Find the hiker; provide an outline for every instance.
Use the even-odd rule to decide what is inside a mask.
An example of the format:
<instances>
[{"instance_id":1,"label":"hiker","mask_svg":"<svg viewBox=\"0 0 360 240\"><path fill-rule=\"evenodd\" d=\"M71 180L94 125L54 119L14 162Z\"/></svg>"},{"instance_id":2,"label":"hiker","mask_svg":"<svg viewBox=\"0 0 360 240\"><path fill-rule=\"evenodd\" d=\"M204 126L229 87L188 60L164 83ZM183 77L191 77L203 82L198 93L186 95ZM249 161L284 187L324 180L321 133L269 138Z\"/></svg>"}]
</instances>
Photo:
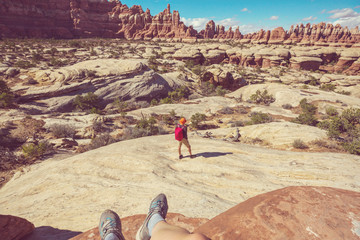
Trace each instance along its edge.
<instances>
[{"instance_id":1,"label":"hiker","mask_svg":"<svg viewBox=\"0 0 360 240\"><path fill-rule=\"evenodd\" d=\"M191 152L191 147L188 140L187 131L187 126L185 125L186 121L186 119L185 118L181 118L175 129L175 139L179 141L179 145L178 149L179 155L179 159L183 159L183 155L181 153L181 147L183 143L188 149L190 156L190 158L194 158L195 157ZM181 129L183 130L179 132L177 131Z\"/></svg>"},{"instance_id":2,"label":"hiker","mask_svg":"<svg viewBox=\"0 0 360 240\"><path fill-rule=\"evenodd\" d=\"M202 234L198 233L191 233L183 228L168 224L165 220L168 208L167 199L164 194L160 194L153 199L150 205L149 211L142 226L139 229L136 235L136 240L149 240L150 238L153 240L210 240ZM119 216L114 212L110 210L105 210L102 214L100 218L99 229L101 240L125 240L121 228L121 222Z\"/></svg>"}]
</instances>

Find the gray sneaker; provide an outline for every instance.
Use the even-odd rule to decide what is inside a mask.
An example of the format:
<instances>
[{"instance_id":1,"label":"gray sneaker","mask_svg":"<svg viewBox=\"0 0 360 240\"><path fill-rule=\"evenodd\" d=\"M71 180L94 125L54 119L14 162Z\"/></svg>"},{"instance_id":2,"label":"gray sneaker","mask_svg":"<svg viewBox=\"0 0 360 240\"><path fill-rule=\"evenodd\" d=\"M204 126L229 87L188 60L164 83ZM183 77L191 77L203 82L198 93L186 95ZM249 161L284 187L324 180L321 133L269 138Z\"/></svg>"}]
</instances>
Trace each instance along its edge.
<instances>
[{"instance_id":1,"label":"gray sneaker","mask_svg":"<svg viewBox=\"0 0 360 240\"><path fill-rule=\"evenodd\" d=\"M105 210L102 214L100 218L99 227L99 231L101 239L102 240L104 240L107 235L111 233L114 233L119 239L120 240L125 240L121 230L121 222L119 217L116 213L111 210Z\"/></svg>"},{"instance_id":2,"label":"gray sneaker","mask_svg":"<svg viewBox=\"0 0 360 240\"><path fill-rule=\"evenodd\" d=\"M150 237L150 233L147 225L150 219L153 215L157 213L160 214L165 220L168 209L167 199L165 195L161 193L156 197L153 199L150 205L149 211L145 220L143 224L139 229L136 235L136 240L148 240L152 237Z\"/></svg>"}]
</instances>

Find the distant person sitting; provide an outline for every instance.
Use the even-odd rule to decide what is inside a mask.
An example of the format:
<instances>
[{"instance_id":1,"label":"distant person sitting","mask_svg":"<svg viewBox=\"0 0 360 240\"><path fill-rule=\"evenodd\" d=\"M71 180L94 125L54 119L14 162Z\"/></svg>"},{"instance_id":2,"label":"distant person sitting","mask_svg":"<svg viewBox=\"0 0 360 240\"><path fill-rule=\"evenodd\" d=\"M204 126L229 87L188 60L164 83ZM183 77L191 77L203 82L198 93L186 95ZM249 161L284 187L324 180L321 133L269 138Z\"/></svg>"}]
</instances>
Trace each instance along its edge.
<instances>
[{"instance_id":1,"label":"distant person sitting","mask_svg":"<svg viewBox=\"0 0 360 240\"><path fill-rule=\"evenodd\" d=\"M202 234L198 233L191 233L183 228L168 224L165 220L168 208L167 199L164 194L160 194L153 199L150 205L149 211L142 226L139 229L136 235L136 240L150 240L148 239L157 240L210 240ZM125 240L124 235L123 237L121 226L121 222L119 216L114 212L110 210L107 210L102 213L99 225L99 229L101 240Z\"/></svg>"},{"instance_id":2,"label":"distant person sitting","mask_svg":"<svg viewBox=\"0 0 360 240\"><path fill-rule=\"evenodd\" d=\"M178 151L179 155L179 159L183 159L183 155L181 153L181 147L183 143L188 149L190 156L190 158L194 158L195 157L191 152L191 148L190 144L188 140L187 131L187 126L185 125L186 121L186 119L185 118L181 118L175 129L175 137L179 142Z\"/></svg>"}]
</instances>

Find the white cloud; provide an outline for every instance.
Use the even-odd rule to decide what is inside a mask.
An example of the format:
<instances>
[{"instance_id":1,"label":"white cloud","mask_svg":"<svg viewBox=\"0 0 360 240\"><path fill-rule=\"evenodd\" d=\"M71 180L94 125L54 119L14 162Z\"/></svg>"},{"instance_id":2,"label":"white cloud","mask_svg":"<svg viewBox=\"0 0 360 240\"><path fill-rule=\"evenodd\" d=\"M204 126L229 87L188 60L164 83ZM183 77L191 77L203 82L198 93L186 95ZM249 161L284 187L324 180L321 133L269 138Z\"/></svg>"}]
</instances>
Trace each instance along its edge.
<instances>
[{"instance_id":1,"label":"white cloud","mask_svg":"<svg viewBox=\"0 0 360 240\"><path fill-rule=\"evenodd\" d=\"M355 6L354 9L360 8L360 4L359 6Z\"/></svg>"},{"instance_id":2,"label":"white cloud","mask_svg":"<svg viewBox=\"0 0 360 240\"><path fill-rule=\"evenodd\" d=\"M243 34L258 32L261 28L261 27L250 24L248 25L240 25L239 28L240 32Z\"/></svg>"},{"instance_id":3,"label":"white cloud","mask_svg":"<svg viewBox=\"0 0 360 240\"><path fill-rule=\"evenodd\" d=\"M326 11L326 9L323 9L321 12L321 14L324 14Z\"/></svg>"},{"instance_id":4,"label":"white cloud","mask_svg":"<svg viewBox=\"0 0 360 240\"><path fill-rule=\"evenodd\" d=\"M328 18L332 19L336 19L332 24L337 25L335 24L339 24L344 27L346 26L351 29L355 27L360 25L360 14L352 9L348 8L344 8L346 9L338 9L327 12L333 14Z\"/></svg>"},{"instance_id":5,"label":"white cloud","mask_svg":"<svg viewBox=\"0 0 360 240\"><path fill-rule=\"evenodd\" d=\"M241 11L241 12L245 12L249 11L247 8L243 8Z\"/></svg>"},{"instance_id":6,"label":"white cloud","mask_svg":"<svg viewBox=\"0 0 360 240\"><path fill-rule=\"evenodd\" d=\"M359 16L359 13L355 12L354 10L349 8L344 8L346 9L338 9L327 12L332 14L334 14L329 17L331 19L345 18L349 18Z\"/></svg>"},{"instance_id":7,"label":"white cloud","mask_svg":"<svg viewBox=\"0 0 360 240\"><path fill-rule=\"evenodd\" d=\"M314 21L318 18L317 17L309 16L311 17L303 18L302 21L306 22L310 21Z\"/></svg>"},{"instance_id":8,"label":"white cloud","mask_svg":"<svg viewBox=\"0 0 360 240\"><path fill-rule=\"evenodd\" d=\"M358 17L347 18L343 18L339 19L334 22L333 21L333 25L339 24L343 27L347 26L347 27L351 29L357 27L355 26L360 26L360 16L356 16Z\"/></svg>"},{"instance_id":9,"label":"white cloud","mask_svg":"<svg viewBox=\"0 0 360 240\"><path fill-rule=\"evenodd\" d=\"M224 29L228 29L229 27L236 28L240 23L240 21L239 21L234 18L228 18L217 22L218 25L222 25L226 28Z\"/></svg>"},{"instance_id":10,"label":"white cloud","mask_svg":"<svg viewBox=\"0 0 360 240\"><path fill-rule=\"evenodd\" d=\"M278 20L279 18L279 16L272 16L271 15L270 20Z\"/></svg>"},{"instance_id":11,"label":"white cloud","mask_svg":"<svg viewBox=\"0 0 360 240\"><path fill-rule=\"evenodd\" d=\"M198 31L205 29L206 23L207 23L211 20L207 18L188 18L188 19L181 17L181 21L184 22L185 25L188 26L192 25L194 29L196 29Z\"/></svg>"}]
</instances>

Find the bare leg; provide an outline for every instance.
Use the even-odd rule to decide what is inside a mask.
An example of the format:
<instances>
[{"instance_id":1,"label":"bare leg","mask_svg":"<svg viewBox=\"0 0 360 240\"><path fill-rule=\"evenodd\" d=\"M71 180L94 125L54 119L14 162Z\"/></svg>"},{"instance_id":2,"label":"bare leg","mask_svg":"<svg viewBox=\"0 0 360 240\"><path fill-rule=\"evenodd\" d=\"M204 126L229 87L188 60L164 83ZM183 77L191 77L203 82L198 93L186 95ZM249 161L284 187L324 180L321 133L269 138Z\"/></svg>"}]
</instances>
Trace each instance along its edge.
<instances>
[{"instance_id":1,"label":"bare leg","mask_svg":"<svg viewBox=\"0 0 360 240\"><path fill-rule=\"evenodd\" d=\"M181 150L182 142L180 142L178 148L179 157L181 154Z\"/></svg>"},{"instance_id":2,"label":"bare leg","mask_svg":"<svg viewBox=\"0 0 360 240\"><path fill-rule=\"evenodd\" d=\"M192 156L191 147L189 145L188 149L190 156Z\"/></svg>"},{"instance_id":3,"label":"bare leg","mask_svg":"<svg viewBox=\"0 0 360 240\"><path fill-rule=\"evenodd\" d=\"M171 225L164 221L161 221L156 224L152 232L151 240L165 240L169 239L174 240L210 240L202 234L198 233L194 233L192 234L190 233L186 230L180 227L175 226Z\"/></svg>"}]
</instances>

